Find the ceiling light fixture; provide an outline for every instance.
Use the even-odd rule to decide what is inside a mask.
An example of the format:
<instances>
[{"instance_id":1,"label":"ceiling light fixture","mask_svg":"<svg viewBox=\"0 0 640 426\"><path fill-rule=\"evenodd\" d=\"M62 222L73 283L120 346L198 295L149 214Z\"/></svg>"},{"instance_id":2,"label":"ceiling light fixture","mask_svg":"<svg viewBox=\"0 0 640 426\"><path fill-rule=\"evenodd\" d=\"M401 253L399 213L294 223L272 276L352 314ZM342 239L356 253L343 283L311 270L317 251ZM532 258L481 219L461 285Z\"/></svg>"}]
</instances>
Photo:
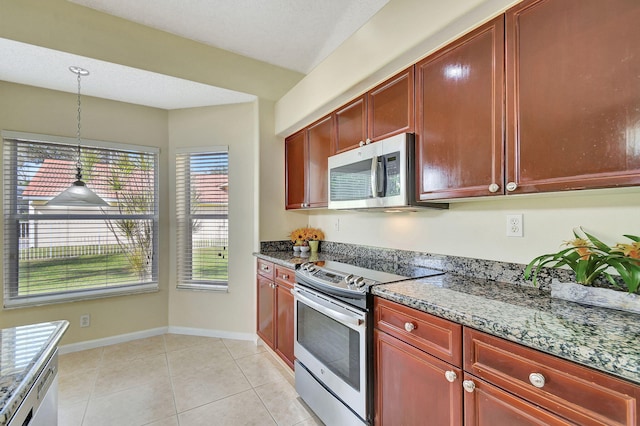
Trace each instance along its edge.
<instances>
[{"instance_id":1,"label":"ceiling light fixture","mask_svg":"<svg viewBox=\"0 0 640 426\"><path fill-rule=\"evenodd\" d=\"M77 101L78 108L77 123L77 140L76 179L69 188L59 194L47 203L48 206L66 206L89 207L97 207L108 206L108 203L101 198L86 186L82 179L81 146L81 138L80 134L81 128L81 76L89 76L89 71L80 67L70 65L69 70L73 73L77 75L78 92Z\"/></svg>"}]
</instances>

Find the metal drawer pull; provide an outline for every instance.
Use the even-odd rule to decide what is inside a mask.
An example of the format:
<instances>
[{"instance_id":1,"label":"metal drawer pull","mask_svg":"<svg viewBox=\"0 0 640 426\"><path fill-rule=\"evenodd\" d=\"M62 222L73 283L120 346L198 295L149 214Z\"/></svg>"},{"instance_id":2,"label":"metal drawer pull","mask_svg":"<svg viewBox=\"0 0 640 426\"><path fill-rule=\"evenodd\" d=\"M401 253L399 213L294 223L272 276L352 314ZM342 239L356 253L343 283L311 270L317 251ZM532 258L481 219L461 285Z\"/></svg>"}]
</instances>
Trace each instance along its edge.
<instances>
[{"instance_id":1,"label":"metal drawer pull","mask_svg":"<svg viewBox=\"0 0 640 426\"><path fill-rule=\"evenodd\" d=\"M532 385L538 388L543 388L545 384L545 378L542 374L538 373L532 373L529 375L529 379Z\"/></svg>"},{"instance_id":2,"label":"metal drawer pull","mask_svg":"<svg viewBox=\"0 0 640 426\"><path fill-rule=\"evenodd\" d=\"M264 271L268 271L269 269L269 267L265 265L261 265L261 269Z\"/></svg>"},{"instance_id":3,"label":"metal drawer pull","mask_svg":"<svg viewBox=\"0 0 640 426\"><path fill-rule=\"evenodd\" d=\"M287 274L283 274L282 277L282 279L287 280L289 279L289 275Z\"/></svg>"},{"instance_id":4,"label":"metal drawer pull","mask_svg":"<svg viewBox=\"0 0 640 426\"><path fill-rule=\"evenodd\" d=\"M406 322L404 325L405 330L408 332L412 332L416 327L413 323L409 322Z\"/></svg>"},{"instance_id":5,"label":"metal drawer pull","mask_svg":"<svg viewBox=\"0 0 640 426\"><path fill-rule=\"evenodd\" d=\"M451 370L445 372L445 376L446 380L450 382L454 382L457 378L457 374L453 371L449 371Z\"/></svg>"},{"instance_id":6,"label":"metal drawer pull","mask_svg":"<svg viewBox=\"0 0 640 426\"><path fill-rule=\"evenodd\" d=\"M464 390L470 393L474 392L476 386L474 382L471 380L464 380L463 382L463 386Z\"/></svg>"},{"instance_id":7,"label":"metal drawer pull","mask_svg":"<svg viewBox=\"0 0 640 426\"><path fill-rule=\"evenodd\" d=\"M494 193L496 193L500 188L499 184L493 183L491 184L490 184L488 188L489 192Z\"/></svg>"}]
</instances>

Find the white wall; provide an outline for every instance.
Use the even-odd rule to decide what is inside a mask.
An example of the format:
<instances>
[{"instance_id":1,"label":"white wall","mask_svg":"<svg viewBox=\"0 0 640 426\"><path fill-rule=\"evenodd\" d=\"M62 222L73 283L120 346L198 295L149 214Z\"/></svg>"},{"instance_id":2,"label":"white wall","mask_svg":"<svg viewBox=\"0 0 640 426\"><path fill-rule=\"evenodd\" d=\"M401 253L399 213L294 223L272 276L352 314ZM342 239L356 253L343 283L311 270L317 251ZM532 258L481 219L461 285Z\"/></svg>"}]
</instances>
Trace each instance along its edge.
<instances>
[{"instance_id":1,"label":"white wall","mask_svg":"<svg viewBox=\"0 0 640 426\"><path fill-rule=\"evenodd\" d=\"M511 262L526 264L539 254L558 251L562 243L573 238L572 229L578 225L611 244L624 241L623 234L640 235L640 188L619 190L577 191L536 196L504 196L494 199L452 203L449 210L426 210L421 212L396 214L345 212L319 212L309 216L311 226L323 228L328 240L433 253ZM524 238L506 237L506 214L523 213ZM339 231L335 231L335 222L339 221Z\"/></svg>"},{"instance_id":2,"label":"white wall","mask_svg":"<svg viewBox=\"0 0 640 426\"><path fill-rule=\"evenodd\" d=\"M171 260L169 279L169 326L233 333L241 337L248 337L255 332L255 284L253 252L257 246L257 228L259 209L254 195L259 190L256 186L258 170L255 166L258 153L257 125L258 121L258 102L223 106L169 111L169 157L171 221L171 243L168 248ZM175 248L175 149L182 147L202 147L229 145L229 292L211 292L176 289Z\"/></svg>"}]
</instances>

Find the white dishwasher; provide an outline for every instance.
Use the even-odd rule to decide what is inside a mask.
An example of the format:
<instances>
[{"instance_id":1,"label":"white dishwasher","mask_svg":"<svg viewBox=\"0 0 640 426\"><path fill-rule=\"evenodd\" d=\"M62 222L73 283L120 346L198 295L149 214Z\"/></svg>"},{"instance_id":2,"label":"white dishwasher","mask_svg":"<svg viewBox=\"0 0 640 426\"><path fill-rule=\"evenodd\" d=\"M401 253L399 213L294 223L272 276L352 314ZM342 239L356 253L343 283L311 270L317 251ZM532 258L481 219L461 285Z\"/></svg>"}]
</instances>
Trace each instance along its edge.
<instances>
[{"instance_id":1,"label":"white dishwasher","mask_svg":"<svg viewBox=\"0 0 640 426\"><path fill-rule=\"evenodd\" d=\"M7 426L58 426L58 351L55 350L36 380Z\"/></svg>"}]
</instances>

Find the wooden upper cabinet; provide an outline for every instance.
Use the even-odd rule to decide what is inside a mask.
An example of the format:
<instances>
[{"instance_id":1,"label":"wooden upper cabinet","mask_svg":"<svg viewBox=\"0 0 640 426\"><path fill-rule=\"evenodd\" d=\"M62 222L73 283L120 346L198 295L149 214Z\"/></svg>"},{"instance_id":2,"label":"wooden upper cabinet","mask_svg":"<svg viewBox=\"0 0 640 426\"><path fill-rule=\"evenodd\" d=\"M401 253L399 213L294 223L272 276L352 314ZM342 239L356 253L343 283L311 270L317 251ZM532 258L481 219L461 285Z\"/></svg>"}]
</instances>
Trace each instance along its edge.
<instances>
[{"instance_id":1,"label":"wooden upper cabinet","mask_svg":"<svg viewBox=\"0 0 640 426\"><path fill-rule=\"evenodd\" d=\"M367 137L367 126L366 99L366 95L362 95L336 111L335 112L336 140L336 152L342 152L359 146L360 142L366 141Z\"/></svg>"},{"instance_id":2,"label":"wooden upper cabinet","mask_svg":"<svg viewBox=\"0 0 640 426\"><path fill-rule=\"evenodd\" d=\"M308 149L307 196L306 207L326 207L328 203L328 157L333 153L334 137L334 119L331 114L310 126L307 131Z\"/></svg>"},{"instance_id":3,"label":"wooden upper cabinet","mask_svg":"<svg viewBox=\"0 0 640 426\"><path fill-rule=\"evenodd\" d=\"M412 66L368 92L367 101L368 123L368 137L372 142L401 133L414 133L415 111L414 107L415 101L414 74L414 67Z\"/></svg>"},{"instance_id":4,"label":"wooden upper cabinet","mask_svg":"<svg viewBox=\"0 0 640 426\"><path fill-rule=\"evenodd\" d=\"M640 53L638 46L640 38L640 3L636 0L527 0L511 9L506 14L507 53L506 57L508 118L507 179L514 193L635 185L640 184Z\"/></svg>"},{"instance_id":5,"label":"wooden upper cabinet","mask_svg":"<svg viewBox=\"0 0 640 426\"><path fill-rule=\"evenodd\" d=\"M504 118L504 17L500 16L457 40L443 49L431 55L416 65L417 91L417 135L416 156L418 163L418 179L417 186L421 200L480 196L503 194Z\"/></svg>"},{"instance_id":6,"label":"wooden upper cabinet","mask_svg":"<svg viewBox=\"0 0 640 426\"><path fill-rule=\"evenodd\" d=\"M306 132L302 130L285 139L285 170L286 200L286 208L291 209L302 208L306 199L306 171L307 155Z\"/></svg>"},{"instance_id":7,"label":"wooden upper cabinet","mask_svg":"<svg viewBox=\"0 0 640 426\"><path fill-rule=\"evenodd\" d=\"M328 157L333 154L335 142L335 128L333 115L330 115L285 139L286 201L286 209L294 209L320 207L326 207L328 199L328 177L327 173Z\"/></svg>"}]
</instances>

